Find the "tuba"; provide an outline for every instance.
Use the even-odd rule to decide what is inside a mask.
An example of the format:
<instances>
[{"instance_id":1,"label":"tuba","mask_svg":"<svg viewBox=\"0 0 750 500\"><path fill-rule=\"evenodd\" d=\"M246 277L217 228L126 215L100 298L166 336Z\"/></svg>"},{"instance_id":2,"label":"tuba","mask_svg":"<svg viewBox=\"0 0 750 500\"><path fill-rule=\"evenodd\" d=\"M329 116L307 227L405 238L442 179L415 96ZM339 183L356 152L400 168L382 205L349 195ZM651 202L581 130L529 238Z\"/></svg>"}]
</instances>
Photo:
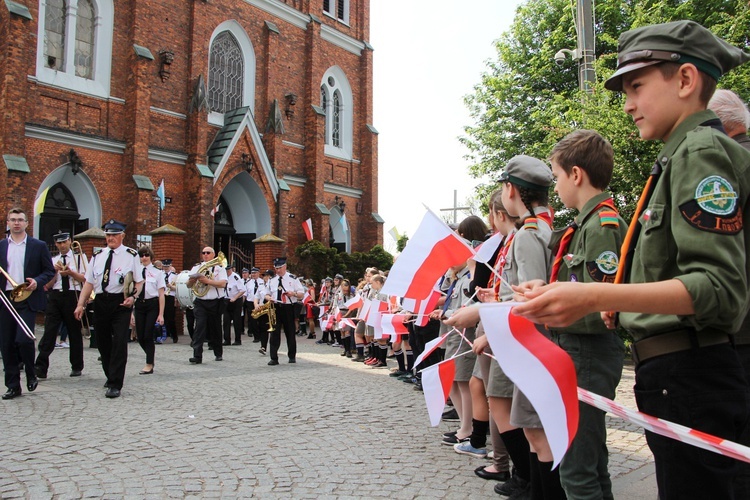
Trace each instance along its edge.
<instances>
[{"instance_id":1,"label":"tuba","mask_svg":"<svg viewBox=\"0 0 750 500\"><path fill-rule=\"evenodd\" d=\"M268 332L274 331L276 323L276 319L275 308L272 302L268 302L252 310L251 314L252 318L257 319L263 315L268 315L268 319L269 327Z\"/></svg>"},{"instance_id":2,"label":"tuba","mask_svg":"<svg viewBox=\"0 0 750 500\"><path fill-rule=\"evenodd\" d=\"M226 267L228 261L220 250L215 258L202 264L197 271L198 274L202 274L208 278L211 274L211 267L218 265L222 267ZM197 281L192 288L194 296L203 297L209 292L209 286L199 281Z\"/></svg>"}]
</instances>

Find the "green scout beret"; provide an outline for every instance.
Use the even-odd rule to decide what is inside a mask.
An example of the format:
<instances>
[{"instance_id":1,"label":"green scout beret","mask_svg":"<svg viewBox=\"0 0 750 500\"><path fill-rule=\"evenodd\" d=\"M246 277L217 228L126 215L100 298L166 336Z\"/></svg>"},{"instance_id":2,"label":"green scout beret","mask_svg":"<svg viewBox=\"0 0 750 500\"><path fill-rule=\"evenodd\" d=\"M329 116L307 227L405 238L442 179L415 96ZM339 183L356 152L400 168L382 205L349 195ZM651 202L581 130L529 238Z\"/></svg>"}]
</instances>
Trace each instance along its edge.
<instances>
[{"instance_id":1,"label":"green scout beret","mask_svg":"<svg viewBox=\"0 0 750 500\"><path fill-rule=\"evenodd\" d=\"M539 191L547 191L553 180L552 174L550 169L545 163L538 159L524 155L517 155L510 159L504 170L500 174L499 182L508 182L529 189Z\"/></svg>"},{"instance_id":2,"label":"green scout beret","mask_svg":"<svg viewBox=\"0 0 750 500\"><path fill-rule=\"evenodd\" d=\"M614 91L622 91L622 75L641 68L665 62L672 62L680 64L692 63L700 70L717 80L724 73L750 60L749 54L729 44L701 25L693 21L682 20L668 23L647 26L627 31L621 34L618 41L618 63L617 70L605 83L605 88Z\"/></svg>"}]
</instances>

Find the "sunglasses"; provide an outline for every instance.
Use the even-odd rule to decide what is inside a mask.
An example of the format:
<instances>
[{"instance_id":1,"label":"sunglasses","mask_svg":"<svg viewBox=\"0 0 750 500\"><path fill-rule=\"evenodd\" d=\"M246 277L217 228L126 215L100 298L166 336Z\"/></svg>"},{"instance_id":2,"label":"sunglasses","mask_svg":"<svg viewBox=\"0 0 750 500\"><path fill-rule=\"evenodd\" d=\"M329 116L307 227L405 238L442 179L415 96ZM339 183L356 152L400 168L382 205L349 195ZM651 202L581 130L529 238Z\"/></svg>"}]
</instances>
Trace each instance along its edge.
<instances>
[{"instance_id":1,"label":"sunglasses","mask_svg":"<svg viewBox=\"0 0 750 500\"><path fill-rule=\"evenodd\" d=\"M206 251L202 251L204 252L200 252L205 255L206 254L211 254L214 252Z\"/></svg>"}]
</instances>

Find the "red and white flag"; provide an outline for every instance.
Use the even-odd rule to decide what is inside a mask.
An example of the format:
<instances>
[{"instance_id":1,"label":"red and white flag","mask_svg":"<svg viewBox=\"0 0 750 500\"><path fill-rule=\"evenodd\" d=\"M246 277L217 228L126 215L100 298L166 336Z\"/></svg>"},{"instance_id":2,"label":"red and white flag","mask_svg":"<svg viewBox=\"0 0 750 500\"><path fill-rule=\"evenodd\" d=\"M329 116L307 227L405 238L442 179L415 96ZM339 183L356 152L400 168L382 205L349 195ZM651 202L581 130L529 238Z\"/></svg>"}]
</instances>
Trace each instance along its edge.
<instances>
[{"instance_id":1,"label":"red and white flag","mask_svg":"<svg viewBox=\"0 0 750 500\"><path fill-rule=\"evenodd\" d=\"M369 312L365 321L368 326L372 326L374 329L374 338L379 339L383 337L383 329L381 323L382 314L388 311L388 307L389 305L387 301L381 301L374 298L371 302Z\"/></svg>"},{"instance_id":2,"label":"red and white flag","mask_svg":"<svg viewBox=\"0 0 750 500\"><path fill-rule=\"evenodd\" d=\"M215 214L219 212L220 208L220 204L217 204L210 212L210 214L212 217L216 215Z\"/></svg>"},{"instance_id":3,"label":"red and white flag","mask_svg":"<svg viewBox=\"0 0 750 500\"><path fill-rule=\"evenodd\" d=\"M368 299L363 299L363 304L360 308L356 317L358 319L365 321L367 320L371 306L371 301Z\"/></svg>"},{"instance_id":4,"label":"red and white flag","mask_svg":"<svg viewBox=\"0 0 750 500\"><path fill-rule=\"evenodd\" d=\"M490 260L501 244L504 237L500 232L497 232L480 245L480 246L475 249L475 254L472 259L477 262L486 263Z\"/></svg>"},{"instance_id":5,"label":"red and white flag","mask_svg":"<svg viewBox=\"0 0 750 500\"><path fill-rule=\"evenodd\" d=\"M309 304L313 304L314 302L312 298L309 293L310 292L305 292L304 297L303 295L302 303L306 305Z\"/></svg>"},{"instance_id":6,"label":"red and white flag","mask_svg":"<svg viewBox=\"0 0 750 500\"><path fill-rule=\"evenodd\" d=\"M425 350L416 358L414 365L415 369L420 363L437 349L444 343L448 336L447 334L443 336L438 336L437 338L430 341L425 344Z\"/></svg>"},{"instance_id":7,"label":"red and white flag","mask_svg":"<svg viewBox=\"0 0 750 500\"><path fill-rule=\"evenodd\" d=\"M529 400L539 416L553 455L553 468L559 464L575 436L578 425L579 411L575 367L569 355L539 332L534 324L524 318L511 314L511 308L517 304L510 302L479 305L480 316L493 353L506 375L513 381Z\"/></svg>"},{"instance_id":8,"label":"red and white flag","mask_svg":"<svg viewBox=\"0 0 750 500\"><path fill-rule=\"evenodd\" d=\"M451 358L435 365L429 367L422 370L422 386L431 425L433 427L439 425L442 415L455 375L455 360Z\"/></svg>"},{"instance_id":9,"label":"red and white flag","mask_svg":"<svg viewBox=\"0 0 750 500\"><path fill-rule=\"evenodd\" d=\"M354 309L358 309L362 307L364 303L363 298L359 294L355 294L352 298L345 302L344 307L349 310Z\"/></svg>"},{"instance_id":10,"label":"red and white flag","mask_svg":"<svg viewBox=\"0 0 750 500\"><path fill-rule=\"evenodd\" d=\"M336 324L336 320L335 315L331 314L330 314L323 318L321 326L323 330L332 330Z\"/></svg>"},{"instance_id":11,"label":"red and white flag","mask_svg":"<svg viewBox=\"0 0 750 500\"><path fill-rule=\"evenodd\" d=\"M391 269L382 290L383 294L409 298L420 299L428 296L438 278L444 274L451 266L464 262L474 255L473 249L436 215L432 211L428 210L414 235L409 241Z\"/></svg>"},{"instance_id":12,"label":"red and white flag","mask_svg":"<svg viewBox=\"0 0 750 500\"><path fill-rule=\"evenodd\" d=\"M429 322L429 314L436 309L438 301L443 294L437 290L433 289L428 297L422 300L409 299L405 298L402 303L403 308L411 312L416 316L415 325L421 327L426 326Z\"/></svg>"},{"instance_id":13,"label":"red and white flag","mask_svg":"<svg viewBox=\"0 0 750 500\"><path fill-rule=\"evenodd\" d=\"M321 318L322 319L327 313L330 306L322 305L320 306L319 307L319 318Z\"/></svg>"},{"instance_id":14,"label":"red and white flag","mask_svg":"<svg viewBox=\"0 0 750 500\"><path fill-rule=\"evenodd\" d=\"M309 218L303 222L302 225L304 231L307 239L307 241L311 241L313 238L313 233L312 222L311 218Z\"/></svg>"},{"instance_id":15,"label":"red and white flag","mask_svg":"<svg viewBox=\"0 0 750 500\"><path fill-rule=\"evenodd\" d=\"M409 334L408 328L404 323L408 318L409 315L405 314L383 314L381 323L383 335L389 335L392 342L397 342L400 336Z\"/></svg>"},{"instance_id":16,"label":"red and white flag","mask_svg":"<svg viewBox=\"0 0 750 500\"><path fill-rule=\"evenodd\" d=\"M354 322L351 318L343 318L339 323L339 328L342 329L346 327L351 327L349 328L355 329L356 328L356 324Z\"/></svg>"}]
</instances>

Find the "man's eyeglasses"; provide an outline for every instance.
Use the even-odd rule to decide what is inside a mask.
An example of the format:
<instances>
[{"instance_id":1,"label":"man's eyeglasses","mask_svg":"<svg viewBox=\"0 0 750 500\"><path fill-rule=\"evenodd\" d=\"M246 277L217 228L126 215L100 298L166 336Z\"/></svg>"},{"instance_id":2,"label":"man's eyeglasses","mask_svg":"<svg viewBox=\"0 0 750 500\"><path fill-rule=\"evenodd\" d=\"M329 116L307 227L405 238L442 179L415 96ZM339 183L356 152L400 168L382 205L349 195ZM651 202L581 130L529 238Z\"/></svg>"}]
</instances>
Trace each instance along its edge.
<instances>
[{"instance_id":1,"label":"man's eyeglasses","mask_svg":"<svg viewBox=\"0 0 750 500\"><path fill-rule=\"evenodd\" d=\"M11 223L19 223L26 222L26 219L25 219L12 218L7 220Z\"/></svg>"}]
</instances>

